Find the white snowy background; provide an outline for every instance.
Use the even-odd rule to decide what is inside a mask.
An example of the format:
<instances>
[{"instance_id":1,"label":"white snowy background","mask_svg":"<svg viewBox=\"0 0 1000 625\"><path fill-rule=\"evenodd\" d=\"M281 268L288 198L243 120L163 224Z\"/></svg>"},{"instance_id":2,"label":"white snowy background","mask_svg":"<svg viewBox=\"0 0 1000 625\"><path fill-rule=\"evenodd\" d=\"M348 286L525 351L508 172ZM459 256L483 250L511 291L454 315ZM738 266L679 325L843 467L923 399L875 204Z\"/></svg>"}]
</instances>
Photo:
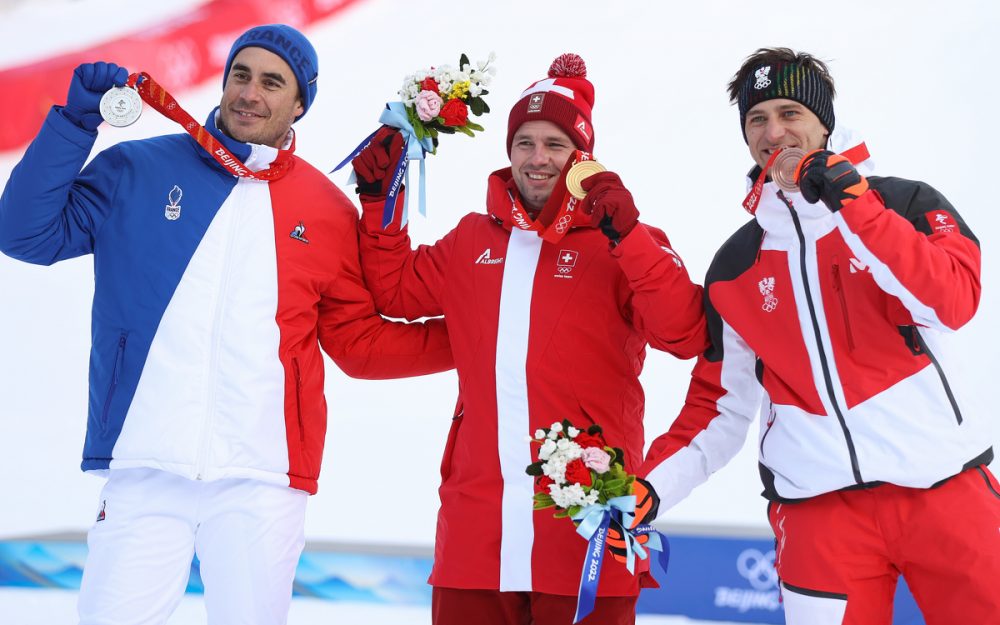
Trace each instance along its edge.
<instances>
[{"instance_id":1,"label":"white snowy background","mask_svg":"<svg viewBox=\"0 0 1000 625\"><path fill-rule=\"evenodd\" d=\"M416 242L432 242L448 231L464 213L483 210L486 174L507 164L504 146L507 111L523 87L543 77L553 57L571 50L586 59L595 92L596 157L619 173L634 195L644 221L663 228L699 282L717 247L749 217L740 207L751 162L724 87L744 58L758 47L780 45L806 50L827 61L837 82L836 121L863 133L880 173L928 181L950 199L983 242L983 299L978 317L960 332L970 376L981 391L975 399L1000 439L997 411L987 399L996 373L1000 303L996 148L1000 134L1000 5L991 0L886 0L764 4L732 1L681 2L564 0L442 1L367 0L305 30L320 53L319 95L298 129L298 153L326 172L376 126L378 115L406 75L429 65L455 64L463 51L474 61L496 52L498 73L487 100L495 112L479 120L488 130L478 138L444 137L438 154L428 161L428 215L423 219L411 202L411 235ZM87 257L44 268L0 258L0 539L57 532L84 532L93 520L101 481L78 471L86 416L92 261ZM458 385L454 372L401 381L354 381L329 365L327 386L330 426L319 494L310 501L306 531L310 540L430 547L434 536L439 462ZM198 0L138 4L109 0L0 0L0 69L21 65L147 27L199 4ZM668 524L760 534L766 527L754 452L755 425L741 454L665 517ZM644 374L647 439L668 427L682 403L692 363L650 350ZM150 110L130 129L102 127L96 151L117 141L179 131L172 123ZM203 120L220 97L221 78L174 93L195 118ZM365 516L363 528L344 504L387 496L406 518ZM0 182L5 182L21 153L0 153ZM389 616L385 622L430 622L424 611ZM312 608L297 607L291 623L314 622ZM17 102L17 93L0 94L0 113ZM196 623L198 610L171 622ZM32 608L15 622L31 623ZM332 178L346 187L346 172Z\"/></svg>"}]
</instances>

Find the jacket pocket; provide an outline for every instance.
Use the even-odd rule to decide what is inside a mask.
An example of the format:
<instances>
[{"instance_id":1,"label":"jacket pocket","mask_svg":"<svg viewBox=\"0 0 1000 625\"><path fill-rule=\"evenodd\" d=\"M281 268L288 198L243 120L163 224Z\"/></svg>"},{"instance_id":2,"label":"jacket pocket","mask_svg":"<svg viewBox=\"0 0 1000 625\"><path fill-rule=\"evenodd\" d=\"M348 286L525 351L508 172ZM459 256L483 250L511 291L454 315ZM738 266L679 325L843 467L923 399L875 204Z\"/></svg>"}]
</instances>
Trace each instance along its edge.
<instances>
[{"instance_id":1,"label":"jacket pocket","mask_svg":"<svg viewBox=\"0 0 1000 625\"><path fill-rule=\"evenodd\" d=\"M460 396L455 409L455 410L445 447L440 468L441 477L443 482L447 480L451 474L452 470L452 465L459 432L464 418L464 404Z\"/></svg>"},{"instance_id":2,"label":"jacket pocket","mask_svg":"<svg viewBox=\"0 0 1000 625\"><path fill-rule=\"evenodd\" d=\"M119 378L124 366L124 355L128 336L128 332L122 331L119 337L110 380L109 387L101 415L101 425L102 429L106 429L110 411L111 404L118 386Z\"/></svg>"},{"instance_id":3,"label":"jacket pocket","mask_svg":"<svg viewBox=\"0 0 1000 625\"><path fill-rule=\"evenodd\" d=\"M846 336L847 343L849 351L855 350L855 344L850 319L849 309L839 265L838 259L834 256L832 268L832 280L834 291L840 304Z\"/></svg>"},{"instance_id":4,"label":"jacket pocket","mask_svg":"<svg viewBox=\"0 0 1000 625\"><path fill-rule=\"evenodd\" d=\"M304 425L302 413L302 383L299 363L297 358L292 357L292 365L295 387L295 406L296 416L299 432L299 440L303 445L305 441Z\"/></svg>"},{"instance_id":5,"label":"jacket pocket","mask_svg":"<svg viewBox=\"0 0 1000 625\"><path fill-rule=\"evenodd\" d=\"M768 435L770 432L776 420L777 414L773 402L769 402L769 409L768 418L766 424L766 428L761 438L759 451L762 459L764 456L764 444Z\"/></svg>"}]
</instances>

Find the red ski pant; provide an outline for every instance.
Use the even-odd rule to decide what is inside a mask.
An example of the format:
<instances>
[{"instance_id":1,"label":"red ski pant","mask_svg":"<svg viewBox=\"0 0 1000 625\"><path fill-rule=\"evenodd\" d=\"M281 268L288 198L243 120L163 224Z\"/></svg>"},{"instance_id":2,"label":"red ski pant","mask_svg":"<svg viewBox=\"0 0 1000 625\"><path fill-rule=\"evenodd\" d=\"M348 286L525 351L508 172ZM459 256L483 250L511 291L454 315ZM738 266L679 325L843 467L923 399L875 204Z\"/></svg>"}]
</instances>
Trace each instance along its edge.
<instances>
[{"instance_id":1,"label":"red ski pant","mask_svg":"<svg viewBox=\"0 0 1000 625\"><path fill-rule=\"evenodd\" d=\"M432 594L432 625L467 625L471 623L478 625L571 625L576 611L577 597L531 592L501 592L496 590L460 589L434 587ZM625 597L597 597L594 609L579 625L634 625L635 620L637 595Z\"/></svg>"},{"instance_id":2,"label":"red ski pant","mask_svg":"<svg viewBox=\"0 0 1000 625\"><path fill-rule=\"evenodd\" d=\"M831 492L802 502L769 505L769 519L776 536L776 567L781 583L787 625L890 625L897 577L903 575L928 625L939 625L1000 623L1000 591L996 585L1000 575L1000 484L984 465L964 472L931 489L915 489L886 484L868 489Z\"/></svg>"}]
</instances>

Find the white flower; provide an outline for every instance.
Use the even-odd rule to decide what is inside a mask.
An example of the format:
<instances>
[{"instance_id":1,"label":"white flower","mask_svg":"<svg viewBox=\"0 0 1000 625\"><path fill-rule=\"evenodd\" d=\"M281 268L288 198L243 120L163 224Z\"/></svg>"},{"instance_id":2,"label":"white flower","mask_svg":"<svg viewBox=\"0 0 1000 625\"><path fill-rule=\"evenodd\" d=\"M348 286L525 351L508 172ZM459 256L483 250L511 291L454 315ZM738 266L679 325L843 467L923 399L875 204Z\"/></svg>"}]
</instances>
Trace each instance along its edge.
<instances>
[{"instance_id":1,"label":"white flower","mask_svg":"<svg viewBox=\"0 0 1000 625\"><path fill-rule=\"evenodd\" d=\"M568 436L571 438L575 438L580 432L580 430L572 426L570 426L567 431Z\"/></svg>"},{"instance_id":2,"label":"white flower","mask_svg":"<svg viewBox=\"0 0 1000 625\"><path fill-rule=\"evenodd\" d=\"M595 504L598 500L598 493L592 490L590 493L586 493L583 488L578 484L563 487L553 484L549 486L550 493L555 504L563 509L567 509L573 506L585 506Z\"/></svg>"},{"instance_id":3,"label":"white flower","mask_svg":"<svg viewBox=\"0 0 1000 625\"><path fill-rule=\"evenodd\" d=\"M534 434L534 438L540 440L545 438L545 431L540 428L536 430Z\"/></svg>"},{"instance_id":4,"label":"white flower","mask_svg":"<svg viewBox=\"0 0 1000 625\"><path fill-rule=\"evenodd\" d=\"M558 433L563 431L563 427L561 423L560 422L556 422L551 425L550 430Z\"/></svg>"},{"instance_id":5,"label":"white flower","mask_svg":"<svg viewBox=\"0 0 1000 625\"><path fill-rule=\"evenodd\" d=\"M556 451L556 445L554 441L550 440L546 440L542 445L539 451L538 455L540 460L545 461L549 460L552 453Z\"/></svg>"},{"instance_id":6,"label":"white flower","mask_svg":"<svg viewBox=\"0 0 1000 625\"><path fill-rule=\"evenodd\" d=\"M553 440L559 438L559 433L553 430L550 430L547 436L548 439Z\"/></svg>"}]
</instances>

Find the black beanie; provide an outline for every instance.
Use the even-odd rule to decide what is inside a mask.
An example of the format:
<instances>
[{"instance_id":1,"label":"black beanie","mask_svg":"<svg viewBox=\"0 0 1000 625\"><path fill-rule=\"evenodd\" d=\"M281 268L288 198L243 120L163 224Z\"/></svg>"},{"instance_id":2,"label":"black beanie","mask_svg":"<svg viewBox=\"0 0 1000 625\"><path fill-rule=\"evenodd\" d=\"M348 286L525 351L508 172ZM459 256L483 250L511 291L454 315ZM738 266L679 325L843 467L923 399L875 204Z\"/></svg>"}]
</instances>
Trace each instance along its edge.
<instances>
[{"instance_id":1,"label":"black beanie","mask_svg":"<svg viewBox=\"0 0 1000 625\"><path fill-rule=\"evenodd\" d=\"M780 61L761 65L748 75L740 90L738 101L741 129L746 141L745 122L747 111L760 102L778 98L789 99L800 103L813 112L828 131L833 132L835 119L830 86L816 72L808 68L791 63Z\"/></svg>"}]
</instances>

